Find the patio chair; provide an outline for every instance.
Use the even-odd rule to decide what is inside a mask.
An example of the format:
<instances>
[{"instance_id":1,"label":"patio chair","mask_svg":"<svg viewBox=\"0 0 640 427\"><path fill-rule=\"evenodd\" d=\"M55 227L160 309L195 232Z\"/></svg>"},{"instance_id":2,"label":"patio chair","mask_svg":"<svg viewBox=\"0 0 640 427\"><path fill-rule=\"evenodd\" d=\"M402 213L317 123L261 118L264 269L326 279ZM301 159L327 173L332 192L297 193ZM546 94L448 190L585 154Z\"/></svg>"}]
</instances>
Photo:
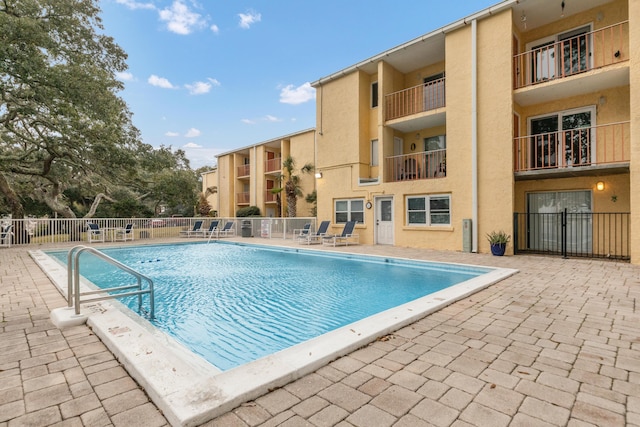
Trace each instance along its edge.
<instances>
[{"instance_id":1,"label":"patio chair","mask_svg":"<svg viewBox=\"0 0 640 427\"><path fill-rule=\"evenodd\" d=\"M219 222L219 220L212 220L210 224L208 230L202 233L204 235L201 237L211 237L217 230Z\"/></svg>"},{"instance_id":2,"label":"patio chair","mask_svg":"<svg viewBox=\"0 0 640 427\"><path fill-rule=\"evenodd\" d=\"M10 247L12 242L13 236L12 228L13 226L12 224L8 224L6 225L2 225L0 228L0 247Z\"/></svg>"},{"instance_id":3,"label":"patio chair","mask_svg":"<svg viewBox=\"0 0 640 427\"><path fill-rule=\"evenodd\" d=\"M332 246L344 245L347 246L350 244L359 244L359 238L358 234L354 234L353 232L357 221L347 221L344 226L343 232L339 235L326 236L322 238L323 245Z\"/></svg>"},{"instance_id":4,"label":"patio chair","mask_svg":"<svg viewBox=\"0 0 640 427\"><path fill-rule=\"evenodd\" d=\"M310 230L311 223L305 223L302 229L294 229L293 234L293 238L296 239L305 236L309 234Z\"/></svg>"},{"instance_id":5,"label":"patio chair","mask_svg":"<svg viewBox=\"0 0 640 427\"><path fill-rule=\"evenodd\" d=\"M216 233L218 237L223 237L236 236L235 223L234 221L229 221L227 222L226 222L223 228Z\"/></svg>"},{"instance_id":6,"label":"patio chair","mask_svg":"<svg viewBox=\"0 0 640 427\"><path fill-rule=\"evenodd\" d=\"M310 232L305 235L298 236L298 243L303 244L311 245L312 244L317 244L322 243L322 239L327 233L328 228L330 224L330 221L321 221L320 225L315 233Z\"/></svg>"},{"instance_id":7,"label":"patio chair","mask_svg":"<svg viewBox=\"0 0 640 427\"><path fill-rule=\"evenodd\" d=\"M115 230L114 231L114 235L113 237L114 241L126 241L130 240L133 241L134 239L133 225L134 224L130 223L123 228L119 228Z\"/></svg>"},{"instance_id":8,"label":"patio chair","mask_svg":"<svg viewBox=\"0 0 640 427\"><path fill-rule=\"evenodd\" d=\"M180 231L180 236L183 237L189 237L196 236L202 232L201 230L203 222L202 220L198 220L196 221L195 221L192 229L188 230Z\"/></svg>"},{"instance_id":9,"label":"patio chair","mask_svg":"<svg viewBox=\"0 0 640 427\"><path fill-rule=\"evenodd\" d=\"M94 223L88 223L89 228L87 232L87 238L89 243L98 242L104 242L105 240L105 233L99 228L98 224Z\"/></svg>"}]
</instances>

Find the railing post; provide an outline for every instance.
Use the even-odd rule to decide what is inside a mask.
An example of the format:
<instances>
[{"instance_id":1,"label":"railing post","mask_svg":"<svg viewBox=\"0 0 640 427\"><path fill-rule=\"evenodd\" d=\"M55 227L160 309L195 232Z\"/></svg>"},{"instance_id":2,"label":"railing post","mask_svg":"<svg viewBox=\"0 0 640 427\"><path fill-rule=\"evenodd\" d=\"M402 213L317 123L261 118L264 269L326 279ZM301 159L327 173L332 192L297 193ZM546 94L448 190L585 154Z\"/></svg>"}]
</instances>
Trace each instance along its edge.
<instances>
[{"instance_id":1,"label":"railing post","mask_svg":"<svg viewBox=\"0 0 640 427\"><path fill-rule=\"evenodd\" d=\"M561 248L563 260L568 258L567 253L567 208L565 208L561 215L561 241L562 249Z\"/></svg>"},{"instance_id":2,"label":"railing post","mask_svg":"<svg viewBox=\"0 0 640 427\"><path fill-rule=\"evenodd\" d=\"M518 241L519 237L518 232L518 213L514 211L513 218L513 233L514 237L513 239L514 255L517 255L518 251Z\"/></svg>"}]
</instances>

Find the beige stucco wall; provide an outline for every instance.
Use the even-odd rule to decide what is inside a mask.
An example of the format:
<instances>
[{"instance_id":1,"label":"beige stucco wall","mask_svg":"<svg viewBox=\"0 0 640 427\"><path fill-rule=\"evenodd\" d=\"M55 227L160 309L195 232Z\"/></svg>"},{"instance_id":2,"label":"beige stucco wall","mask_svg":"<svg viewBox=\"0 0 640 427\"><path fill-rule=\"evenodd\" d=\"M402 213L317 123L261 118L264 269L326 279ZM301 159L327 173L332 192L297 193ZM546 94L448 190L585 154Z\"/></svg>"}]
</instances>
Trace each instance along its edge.
<instances>
[{"instance_id":1,"label":"beige stucco wall","mask_svg":"<svg viewBox=\"0 0 640 427\"><path fill-rule=\"evenodd\" d=\"M217 168L215 168L202 174L202 193L207 195L207 189L216 188L216 192L207 196L207 201L210 207L211 207L211 211L216 211L219 215L218 190L217 192L218 184L218 172Z\"/></svg>"}]
</instances>

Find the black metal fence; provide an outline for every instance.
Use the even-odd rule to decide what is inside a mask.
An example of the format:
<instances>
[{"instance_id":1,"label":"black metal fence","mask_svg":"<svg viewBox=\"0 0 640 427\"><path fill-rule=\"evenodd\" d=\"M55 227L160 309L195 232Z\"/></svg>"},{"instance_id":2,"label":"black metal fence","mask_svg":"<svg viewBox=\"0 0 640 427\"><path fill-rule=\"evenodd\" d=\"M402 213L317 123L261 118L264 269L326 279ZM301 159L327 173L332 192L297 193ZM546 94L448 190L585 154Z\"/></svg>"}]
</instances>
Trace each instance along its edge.
<instances>
[{"instance_id":1,"label":"black metal fence","mask_svg":"<svg viewBox=\"0 0 640 427\"><path fill-rule=\"evenodd\" d=\"M559 213L514 213L514 253L534 253L558 255L565 257L584 257L630 260L630 213L609 213L569 212L565 210Z\"/></svg>"}]
</instances>

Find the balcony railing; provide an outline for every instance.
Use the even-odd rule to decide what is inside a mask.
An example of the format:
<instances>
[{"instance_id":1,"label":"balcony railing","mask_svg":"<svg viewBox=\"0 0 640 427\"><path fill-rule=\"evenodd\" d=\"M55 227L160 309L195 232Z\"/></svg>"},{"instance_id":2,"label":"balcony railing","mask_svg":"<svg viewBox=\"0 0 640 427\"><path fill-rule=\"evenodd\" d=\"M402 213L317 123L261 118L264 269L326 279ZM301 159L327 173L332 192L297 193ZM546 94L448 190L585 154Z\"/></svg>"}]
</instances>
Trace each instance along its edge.
<instances>
[{"instance_id":1,"label":"balcony railing","mask_svg":"<svg viewBox=\"0 0 640 427\"><path fill-rule=\"evenodd\" d=\"M277 157L279 158L275 158L271 159L265 161L265 172L272 172L281 171L282 169L282 158Z\"/></svg>"},{"instance_id":2,"label":"balcony railing","mask_svg":"<svg viewBox=\"0 0 640 427\"><path fill-rule=\"evenodd\" d=\"M516 89L570 76L587 71L603 67L629 59L628 20L610 26L540 47L514 56L514 85Z\"/></svg>"},{"instance_id":3,"label":"balcony railing","mask_svg":"<svg viewBox=\"0 0 640 427\"><path fill-rule=\"evenodd\" d=\"M248 204L250 201L250 193L248 192L238 192L240 193L236 193L236 203L239 204Z\"/></svg>"},{"instance_id":4,"label":"balcony railing","mask_svg":"<svg viewBox=\"0 0 640 427\"><path fill-rule=\"evenodd\" d=\"M515 149L514 170L517 172L548 169L569 168L629 162L630 158L630 121L615 123L582 128L524 136L515 138Z\"/></svg>"},{"instance_id":5,"label":"balcony railing","mask_svg":"<svg viewBox=\"0 0 640 427\"><path fill-rule=\"evenodd\" d=\"M265 202L268 203L275 203L277 200L277 195L271 192L271 190L266 190L265 193Z\"/></svg>"},{"instance_id":6,"label":"balcony railing","mask_svg":"<svg viewBox=\"0 0 640 427\"><path fill-rule=\"evenodd\" d=\"M393 156L386 158L386 165L388 182L392 182L408 180L439 178L446 176L446 149L442 149L404 155Z\"/></svg>"},{"instance_id":7,"label":"balcony railing","mask_svg":"<svg viewBox=\"0 0 640 427\"><path fill-rule=\"evenodd\" d=\"M386 105L386 120L391 120L443 107L445 106L445 77L444 78L386 95L385 99Z\"/></svg>"},{"instance_id":8,"label":"balcony railing","mask_svg":"<svg viewBox=\"0 0 640 427\"><path fill-rule=\"evenodd\" d=\"M246 164L237 167L237 177L243 177L250 176L250 164Z\"/></svg>"}]
</instances>

